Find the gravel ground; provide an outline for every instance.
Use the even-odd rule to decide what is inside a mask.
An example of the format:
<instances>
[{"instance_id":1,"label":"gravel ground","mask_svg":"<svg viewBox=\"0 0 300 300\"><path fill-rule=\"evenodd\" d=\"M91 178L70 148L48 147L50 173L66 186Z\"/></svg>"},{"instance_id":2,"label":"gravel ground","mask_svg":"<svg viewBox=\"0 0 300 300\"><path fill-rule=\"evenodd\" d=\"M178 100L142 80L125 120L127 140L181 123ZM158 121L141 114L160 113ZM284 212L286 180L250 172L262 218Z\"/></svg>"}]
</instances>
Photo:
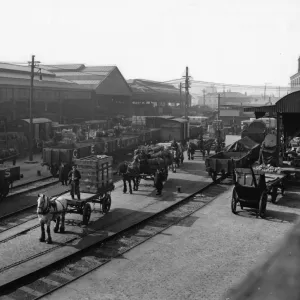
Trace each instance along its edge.
<instances>
[{"instance_id":1,"label":"gravel ground","mask_svg":"<svg viewBox=\"0 0 300 300\"><path fill-rule=\"evenodd\" d=\"M299 196L300 188L292 189L275 205L268 203L268 214L266 220L256 218L252 212L243 212L238 215L233 215L230 210L231 186L228 191L218 197L211 203L194 214L191 219L190 225L174 226L145 243L135 248L119 258L46 297L43 299L77 300L90 299L137 299L160 299L197 299L214 300L219 299L232 285L236 284L254 267L269 256L279 245L281 239L296 221L300 212Z\"/></svg>"}]
</instances>

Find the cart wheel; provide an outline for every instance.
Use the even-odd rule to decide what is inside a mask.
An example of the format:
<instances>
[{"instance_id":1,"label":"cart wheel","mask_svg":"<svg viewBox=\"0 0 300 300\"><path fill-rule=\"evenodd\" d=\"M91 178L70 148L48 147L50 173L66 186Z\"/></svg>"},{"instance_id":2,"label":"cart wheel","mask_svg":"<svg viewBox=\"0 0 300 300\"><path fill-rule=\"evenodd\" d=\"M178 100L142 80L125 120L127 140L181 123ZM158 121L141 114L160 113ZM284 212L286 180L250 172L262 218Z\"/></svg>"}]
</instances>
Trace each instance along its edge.
<instances>
[{"instance_id":1,"label":"cart wheel","mask_svg":"<svg viewBox=\"0 0 300 300\"><path fill-rule=\"evenodd\" d=\"M83 225L88 225L90 219L91 213L91 207L89 203L87 203L84 205L83 214Z\"/></svg>"},{"instance_id":2,"label":"cart wheel","mask_svg":"<svg viewBox=\"0 0 300 300\"><path fill-rule=\"evenodd\" d=\"M277 187L273 187L272 190L271 197L271 201L274 205L276 203L277 193Z\"/></svg>"},{"instance_id":3,"label":"cart wheel","mask_svg":"<svg viewBox=\"0 0 300 300\"><path fill-rule=\"evenodd\" d=\"M213 171L212 171L210 175L214 183L215 181L216 183L217 177L217 173Z\"/></svg>"},{"instance_id":4,"label":"cart wheel","mask_svg":"<svg viewBox=\"0 0 300 300\"><path fill-rule=\"evenodd\" d=\"M110 194L107 194L105 198L103 199L102 206L102 213L105 214L109 212L111 205L111 198Z\"/></svg>"},{"instance_id":5,"label":"cart wheel","mask_svg":"<svg viewBox=\"0 0 300 300\"><path fill-rule=\"evenodd\" d=\"M267 201L267 193L265 192L263 192L260 199L259 204L259 215L261 218L265 218L266 211Z\"/></svg>"},{"instance_id":6,"label":"cart wheel","mask_svg":"<svg viewBox=\"0 0 300 300\"><path fill-rule=\"evenodd\" d=\"M231 207L232 213L236 214L237 212L236 208L237 208L238 197L237 196L236 191L234 186L233 190L232 195Z\"/></svg>"}]
</instances>

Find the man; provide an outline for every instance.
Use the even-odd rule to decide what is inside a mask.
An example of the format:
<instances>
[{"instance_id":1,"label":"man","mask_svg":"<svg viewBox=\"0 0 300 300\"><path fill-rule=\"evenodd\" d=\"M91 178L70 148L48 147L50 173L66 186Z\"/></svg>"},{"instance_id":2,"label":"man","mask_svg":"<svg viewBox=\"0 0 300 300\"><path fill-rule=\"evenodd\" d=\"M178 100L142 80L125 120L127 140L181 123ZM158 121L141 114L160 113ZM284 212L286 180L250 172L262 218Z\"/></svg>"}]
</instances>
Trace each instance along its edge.
<instances>
[{"instance_id":1,"label":"man","mask_svg":"<svg viewBox=\"0 0 300 300\"><path fill-rule=\"evenodd\" d=\"M157 191L156 195L161 195L163 187L163 174L161 170L157 169L156 174L155 172L154 183L155 187Z\"/></svg>"},{"instance_id":2,"label":"man","mask_svg":"<svg viewBox=\"0 0 300 300\"><path fill-rule=\"evenodd\" d=\"M63 185L67 185L68 180L68 176L69 172L67 166L62 162L59 168L59 180L62 184Z\"/></svg>"},{"instance_id":3,"label":"man","mask_svg":"<svg viewBox=\"0 0 300 300\"><path fill-rule=\"evenodd\" d=\"M176 152L178 149L178 145L175 139L176 138L174 138L171 144L172 149L173 148L175 148Z\"/></svg>"},{"instance_id":4,"label":"man","mask_svg":"<svg viewBox=\"0 0 300 300\"><path fill-rule=\"evenodd\" d=\"M68 175L69 181L71 185L71 189L70 193L73 200L74 198L74 194L76 194L79 201L80 199L79 181L81 179L81 175L79 171L77 170L77 166L75 165L73 165L72 169L69 173Z\"/></svg>"}]
</instances>

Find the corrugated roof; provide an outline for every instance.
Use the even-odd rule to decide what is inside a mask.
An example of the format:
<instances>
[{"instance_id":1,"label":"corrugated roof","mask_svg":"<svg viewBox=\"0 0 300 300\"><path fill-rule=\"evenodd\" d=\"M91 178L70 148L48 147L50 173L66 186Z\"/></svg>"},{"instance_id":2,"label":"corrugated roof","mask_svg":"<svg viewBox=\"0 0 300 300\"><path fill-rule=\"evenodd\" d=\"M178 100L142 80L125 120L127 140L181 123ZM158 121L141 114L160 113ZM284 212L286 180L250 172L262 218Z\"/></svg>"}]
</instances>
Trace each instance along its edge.
<instances>
[{"instance_id":1,"label":"corrugated roof","mask_svg":"<svg viewBox=\"0 0 300 300\"><path fill-rule=\"evenodd\" d=\"M180 118L174 118L176 119L171 119L171 121L175 121L181 123L187 123L188 121L188 120Z\"/></svg>"},{"instance_id":2,"label":"corrugated roof","mask_svg":"<svg viewBox=\"0 0 300 300\"><path fill-rule=\"evenodd\" d=\"M33 123L34 124L49 123L53 122L49 119L45 118L34 118L32 119ZM21 119L24 121L28 123L30 123L30 119Z\"/></svg>"},{"instance_id":3,"label":"corrugated roof","mask_svg":"<svg viewBox=\"0 0 300 300\"><path fill-rule=\"evenodd\" d=\"M268 106L252 107L250 107L244 108L244 112L276 112L276 106L274 105L268 105Z\"/></svg>"},{"instance_id":4,"label":"corrugated roof","mask_svg":"<svg viewBox=\"0 0 300 300\"><path fill-rule=\"evenodd\" d=\"M27 66L16 65L2 62L0 62L0 70L3 71L19 72L24 73L31 73L31 67ZM42 69L42 73L44 73L44 75L55 76L55 74L46 70ZM34 69L36 74L38 71L38 67Z\"/></svg>"},{"instance_id":5,"label":"corrugated roof","mask_svg":"<svg viewBox=\"0 0 300 300\"><path fill-rule=\"evenodd\" d=\"M115 66L87 66L84 68L84 72L106 72L104 73L110 72L117 67Z\"/></svg>"},{"instance_id":6,"label":"corrugated roof","mask_svg":"<svg viewBox=\"0 0 300 300\"><path fill-rule=\"evenodd\" d=\"M97 87L101 82L101 80L75 80L71 81L77 83L75 84L84 85L94 86Z\"/></svg>"},{"instance_id":7,"label":"corrugated roof","mask_svg":"<svg viewBox=\"0 0 300 300\"><path fill-rule=\"evenodd\" d=\"M57 72L70 70L76 71L80 70L86 66L83 64L54 64L52 65L40 65L44 68L50 70L54 72Z\"/></svg>"}]
</instances>

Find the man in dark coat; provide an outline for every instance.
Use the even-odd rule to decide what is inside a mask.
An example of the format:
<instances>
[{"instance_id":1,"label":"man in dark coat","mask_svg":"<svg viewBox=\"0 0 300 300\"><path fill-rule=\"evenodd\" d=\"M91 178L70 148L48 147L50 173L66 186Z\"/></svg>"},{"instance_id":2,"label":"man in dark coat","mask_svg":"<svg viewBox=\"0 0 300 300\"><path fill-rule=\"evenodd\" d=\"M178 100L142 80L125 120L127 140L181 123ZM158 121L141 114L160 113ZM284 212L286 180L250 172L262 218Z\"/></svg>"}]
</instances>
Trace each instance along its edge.
<instances>
[{"instance_id":1,"label":"man in dark coat","mask_svg":"<svg viewBox=\"0 0 300 300\"><path fill-rule=\"evenodd\" d=\"M161 170L157 170L155 174L154 183L155 187L157 191L156 195L161 195L163 187L163 174Z\"/></svg>"},{"instance_id":2,"label":"man in dark coat","mask_svg":"<svg viewBox=\"0 0 300 300\"><path fill-rule=\"evenodd\" d=\"M72 169L69 173L68 175L69 181L71 185L71 189L70 193L73 200L74 198L74 194L76 194L79 201L80 199L80 194L79 185L81 177L81 175L79 171L77 170L77 166L75 165L73 165Z\"/></svg>"},{"instance_id":3,"label":"man in dark coat","mask_svg":"<svg viewBox=\"0 0 300 300\"><path fill-rule=\"evenodd\" d=\"M63 185L68 185L68 177L70 170L70 166L66 164L62 163L61 164L59 168L59 180L62 184Z\"/></svg>"}]
</instances>

